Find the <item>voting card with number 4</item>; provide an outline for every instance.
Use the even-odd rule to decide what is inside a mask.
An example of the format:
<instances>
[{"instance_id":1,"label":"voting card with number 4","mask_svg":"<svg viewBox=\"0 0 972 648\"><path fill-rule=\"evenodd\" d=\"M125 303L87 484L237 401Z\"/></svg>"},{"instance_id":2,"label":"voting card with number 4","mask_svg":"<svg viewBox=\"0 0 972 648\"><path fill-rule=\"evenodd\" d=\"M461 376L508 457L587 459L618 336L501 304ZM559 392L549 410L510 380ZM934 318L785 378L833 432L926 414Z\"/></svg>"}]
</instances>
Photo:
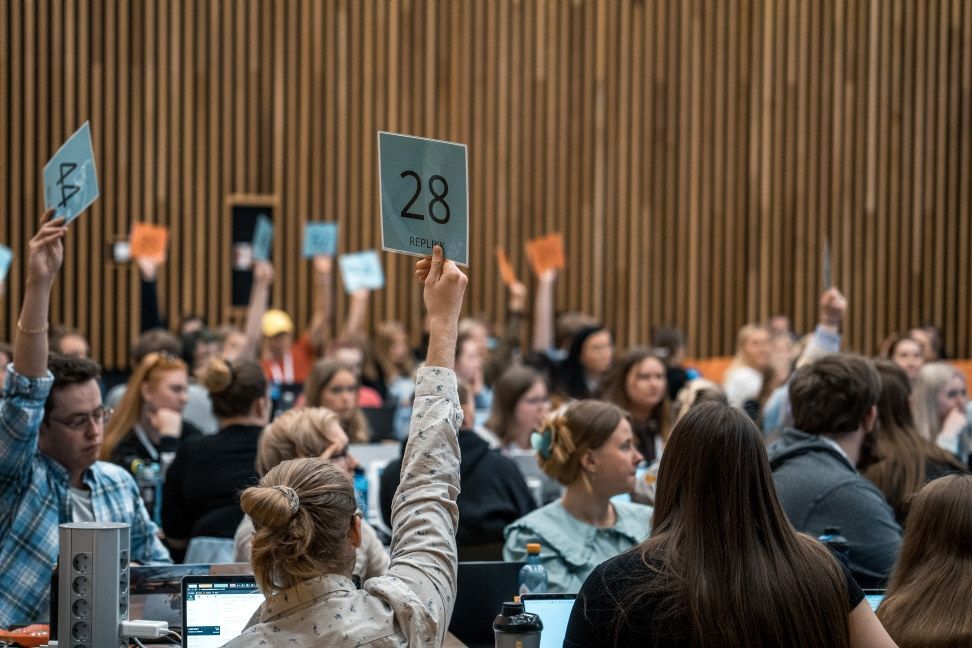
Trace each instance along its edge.
<instances>
[{"instance_id":1,"label":"voting card with number 4","mask_svg":"<svg viewBox=\"0 0 972 648\"><path fill-rule=\"evenodd\" d=\"M55 208L54 217L64 217L67 224L72 221L99 197L99 190L89 122L85 122L61 147L43 168L43 176L45 208Z\"/></svg>"}]
</instances>

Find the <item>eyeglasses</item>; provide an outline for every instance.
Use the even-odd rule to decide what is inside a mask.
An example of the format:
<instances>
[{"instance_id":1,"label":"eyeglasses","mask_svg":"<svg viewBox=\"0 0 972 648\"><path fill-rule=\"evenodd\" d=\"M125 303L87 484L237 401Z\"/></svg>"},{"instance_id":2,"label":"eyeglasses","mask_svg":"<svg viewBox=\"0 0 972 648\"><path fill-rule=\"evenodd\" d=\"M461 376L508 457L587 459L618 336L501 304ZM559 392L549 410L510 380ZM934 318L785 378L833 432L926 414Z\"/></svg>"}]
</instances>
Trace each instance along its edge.
<instances>
[{"instance_id":1,"label":"eyeglasses","mask_svg":"<svg viewBox=\"0 0 972 648\"><path fill-rule=\"evenodd\" d=\"M87 427L90 420L97 424L107 424L112 416L114 410L103 406L100 406L89 413L75 415L66 420L50 417L51 420L75 432L83 432Z\"/></svg>"},{"instance_id":2,"label":"eyeglasses","mask_svg":"<svg viewBox=\"0 0 972 648\"><path fill-rule=\"evenodd\" d=\"M950 390L945 393L946 399L952 399L957 398L961 396L966 396L966 390L962 389L953 389L955 390Z\"/></svg>"},{"instance_id":3,"label":"eyeglasses","mask_svg":"<svg viewBox=\"0 0 972 648\"><path fill-rule=\"evenodd\" d=\"M325 390L328 394L336 396L345 393L350 394L354 394L358 392L359 387L356 385L349 386L334 386L325 388Z\"/></svg>"}]
</instances>

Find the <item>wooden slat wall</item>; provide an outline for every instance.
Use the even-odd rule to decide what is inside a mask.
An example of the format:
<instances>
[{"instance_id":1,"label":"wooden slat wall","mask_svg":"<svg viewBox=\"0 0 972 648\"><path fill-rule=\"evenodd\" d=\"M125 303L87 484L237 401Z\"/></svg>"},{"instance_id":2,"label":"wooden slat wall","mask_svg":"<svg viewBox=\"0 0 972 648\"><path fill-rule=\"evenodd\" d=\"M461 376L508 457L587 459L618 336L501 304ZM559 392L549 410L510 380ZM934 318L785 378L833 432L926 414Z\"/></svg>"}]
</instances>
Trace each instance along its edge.
<instances>
[{"instance_id":1,"label":"wooden slat wall","mask_svg":"<svg viewBox=\"0 0 972 648\"><path fill-rule=\"evenodd\" d=\"M671 322L686 328L693 356L730 354L738 326L780 312L793 314L798 330L813 326L825 240L833 251L833 278L851 299L847 336L851 347L872 353L885 333L929 320L943 327L953 355L972 356L972 158L972 3L961 0L682 2L647 0L444 2L428 1L14 0L0 4L1 239L17 252L0 318L0 339L10 339L20 305L25 246L41 208L40 168L67 136L90 118L103 197L71 228L64 274L53 303L54 318L89 331L96 356L110 366L124 365L128 343L137 332L138 291L135 270L107 263L106 241L124 235L134 219L167 224L172 232L171 254L160 283L171 321L184 311L199 311L215 322L228 317L228 227L225 197L236 192L279 196L275 303L305 322L309 316L308 264L299 257L301 226L307 219L338 219L346 252L379 245L375 131L384 129L468 143L472 213L469 311L501 318L505 294L495 271L493 249L504 245L521 277L528 277L523 240L555 229L565 233L569 266L557 286L558 307L589 310L611 324L623 345L646 340L651 325ZM370 324L395 316L417 329L422 305L411 279L412 258L384 255L389 287L374 298Z\"/></svg>"}]
</instances>

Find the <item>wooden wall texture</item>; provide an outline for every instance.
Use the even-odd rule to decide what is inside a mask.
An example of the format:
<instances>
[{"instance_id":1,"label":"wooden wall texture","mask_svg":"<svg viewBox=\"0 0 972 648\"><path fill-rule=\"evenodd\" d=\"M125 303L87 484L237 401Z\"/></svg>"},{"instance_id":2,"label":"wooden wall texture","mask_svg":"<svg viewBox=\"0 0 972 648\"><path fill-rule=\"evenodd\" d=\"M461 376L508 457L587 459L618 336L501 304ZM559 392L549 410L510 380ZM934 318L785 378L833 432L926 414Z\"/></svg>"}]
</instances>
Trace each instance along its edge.
<instances>
[{"instance_id":1,"label":"wooden wall texture","mask_svg":"<svg viewBox=\"0 0 972 648\"><path fill-rule=\"evenodd\" d=\"M799 330L813 325L826 240L832 249L834 282L850 296L849 346L872 353L886 333L928 320L943 326L952 354L972 356L972 185L972 1L941 0L667 2L659 0L520 1L106 0L13 0L1 3L0 152L3 168L0 237L18 252L0 322L0 339L12 337L23 282L22 255L42 203L40 169L62 140L90 118L103 195L70 234L64 276L54 300L54 318L88 330L96 356L111 366L123 363L138 321L136 271L107 263L105 241L125 234L134 219L168 224L173 242L161 285L170 316L193 309L218 322L227 315L229 254L225 200L232 193L276 194L284 224L274 244L278 281L273 300L305 322L309 314L309 265L299 257L301 225L308 219L338 219L343 251L379 246L376 131L382 129L468 143L471 196L470 311L499 318L505 302L492 251L505 245L521 276L529 276L521 243L553 229L565 233L569 266L558 284L558 307L583 309L604 317L624 344L646 340L650 326L671 321L687 329L692 355L730 354L738 326L780 312L791 313ZM372 300L371 324L395 316L417 327L422 300L411 282L412 258L384 254L389 286Z\"/></svg>"}]
</instances>

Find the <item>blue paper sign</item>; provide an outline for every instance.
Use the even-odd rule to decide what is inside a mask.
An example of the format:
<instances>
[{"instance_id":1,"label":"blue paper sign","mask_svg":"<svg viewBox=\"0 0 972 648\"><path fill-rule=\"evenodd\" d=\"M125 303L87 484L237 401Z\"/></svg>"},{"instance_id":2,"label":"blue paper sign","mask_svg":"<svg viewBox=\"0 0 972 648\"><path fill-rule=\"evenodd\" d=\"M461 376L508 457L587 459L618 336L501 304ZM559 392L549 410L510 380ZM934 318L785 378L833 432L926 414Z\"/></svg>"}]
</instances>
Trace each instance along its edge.
<instances>
[{"instance_id":1,"label":"blue paper sign","mask_svg":"<svg viewBox=\"0 0 972 648\"><path fill-rule=\"evenodd\" d=\"M361 288L373 289L381 289L384 285L384 275L378 253L374 250L342 255L338 259L343 282L348 293L352 293Z\"/></svg>"},{"instance_id":2,"label":"blue paper sign","mask_svg":"<svg viewBox=\"0 0 972 648\"><path fill-rule=\"evenodd\" d=\"M7 276L14 256L13 251L8 247L0 244L0 282L4 282Z\"/></svg>"},{"instance_id":3,"label":"blue paper sign","mask_svg":"<svg viewBox=\"0 0 972 648\"><path fill-rule=\"evenodd\" d=\"M378 139L383 249L418 256L430 255L434 244L441 244L447 257L461 265L468 265L468 176L466 146L461 144L379 131Z\"/></svg>"},{"instance_id":4,"label":"blue paper sign","mask_svg":"<svg viewBox=\"0 0 972 648\"><path fill-rule=\"evenodd\" d=\"M264 214L259 214L255 226L252 243L252 252L254 261L269 261L270 257L273 237L273 224L269 217Z\"/></svg>"},{"instance_id":5,"label":"blue paper sign","mask_svg":"<svg viewBox=\"0 0 972 648\"><path fill-rule=\"evenodd\" d=\"M304 235L303 255L306 259L321 255L333 256L336 252L338 225L336 222L309 222L305 224Z\"/></svg>"},{"instance_id":6,"label":"blue paper sign","mask_svg":"<svg viewBox=\"0 0 972 648\"><path fill-rule=\"evenodd\" d=\"M64 217L67 224L73 220L99 197L99 190L91 137L89 122L85 122L60 148L43 169L43 176L45 207L55 209L55 217Z\"/></svg>"}]
</instances>

